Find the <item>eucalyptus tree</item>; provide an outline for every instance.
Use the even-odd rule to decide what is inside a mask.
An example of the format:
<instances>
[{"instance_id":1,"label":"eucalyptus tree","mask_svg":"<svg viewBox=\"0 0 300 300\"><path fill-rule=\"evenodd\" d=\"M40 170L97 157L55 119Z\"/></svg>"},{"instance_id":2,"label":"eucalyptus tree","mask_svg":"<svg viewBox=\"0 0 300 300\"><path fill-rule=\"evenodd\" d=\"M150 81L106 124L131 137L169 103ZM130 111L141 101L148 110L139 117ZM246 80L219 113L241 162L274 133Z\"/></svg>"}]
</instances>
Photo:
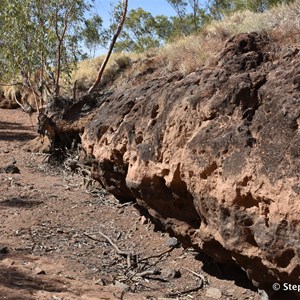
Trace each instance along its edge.
<instances>
[{"instance_id":1,"label":"eucalyptus tree","mask_svg":"<svg viewBox=\"0 0 300 300\"><path fill-rule=\"evenodd\" d=\"M104 44L104 40L103 33L104 35L103 23L103 19L98 15L93 15L91 19L88 19L84 21L84 27L82 33L82 34L84 38L84 42L87 48L89 49L90 53L90 57L95 57L95 55L96 49Z\"/></svg>"},{"instance_id":2,"label":"eucalyptus tree","mask_svg":"<svg viewBox=\"0 0 300 300\"><path fill-rule=\"evenodd\" d=\"M0 53L1 80L15 82L22 78L23 84L28 85L32 84L33 77L38 73L41 86L46 77L52 81L51 91L57 95L60 93L60 82L62 73L69 74L80 57L81 51L81 33L84 27L85 17L87 11L91 9L93 1L77 0L1 0L0 21L2 31Z\"/></svg>"},{"instance_id":3,"label":"eucalyptus tree","mask_svg":"<svg viewBox=\"0 0 300 300\"><path fill-rule=\"evenodd\" d=\"M215 19L222 20L226 14L227 15L236 12L236 11L247 10L255 12L263 12L277 5L281 4L285 4L295 1L293 0L230 0L232 1L226 0L209 0L207 3L207 9L210 15Z\"/></svg>"},{"instance_id":4,"label":"eucalyptus tree","mask_svg":"<svg viewBox=\"0 0 300 300\"><path fill-rule=\"evenodd\" d=\"M90 88L88 91L89 94L93 92L101 81L103 74L108 62L114 47L123 27L127 16L128 6L128 0L123 0L119 2L118 3L116 7L116 13L118 18L119 16L119 22L117 23L118 25L110 43L110 45L108 51L104 60L98 72L97 78L96 79L94 83Z\"/></svg>"},{"instance_id":5,"label":"eucalyptus tree","mask_svg":"<svg viewBox=\"0 0 300 300\"><path fill-rule=\"evenodd\" d=\"M172 6L176 13L176 16L172 17L171 18L173 25L173 36L184 35L189 35L201 31L204 25L208 23L211 19L211 16L207 13L209 12L202 1L201 4L199 0L166 0Z\"/></svg>"},{"instance_id":6,"label":"eucalyptus tree","mask_svg":"<svg viewBox=\"0 0 300 300\"><path fill-rule=\"evenodd\" d=\"M133 52L142 52L151 48L156 48L161 46L172 34L173 27L171 22L166 16L162 15L156 16L154 17L151 13L146 11L141 8L136 9L132 9L129 13L124 24L124 27L120 36L119 40L115 46L115 51L120 52L120 51Z\"/></svg>"}]
</instances>

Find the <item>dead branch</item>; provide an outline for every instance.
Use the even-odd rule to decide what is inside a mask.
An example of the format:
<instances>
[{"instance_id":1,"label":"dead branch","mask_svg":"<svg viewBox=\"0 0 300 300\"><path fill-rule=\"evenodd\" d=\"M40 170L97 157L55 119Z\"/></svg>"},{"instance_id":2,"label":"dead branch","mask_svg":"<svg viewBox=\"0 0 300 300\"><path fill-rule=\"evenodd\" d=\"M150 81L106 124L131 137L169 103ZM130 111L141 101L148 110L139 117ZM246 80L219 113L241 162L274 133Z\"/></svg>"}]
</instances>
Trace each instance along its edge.
<instances>
[{"instance_id":1,"label":"dead branch","mask_svg":"<svg viewBox=\"0 0 300 300\"><path fill-rule=\"evenodd\" d=\"M100 231L99 230L99 234L106 239L109 243L110 244L114 247L116 251L119 255L127 258L127 262L128 268L131 268L131 259L133 256L133 254L132 253L128 251L124 251L119 248L109 237ZM83 233L84 235L92 240L100 242L105 242L94 237L87 233Z\"/></svg>"},{"instance_id":2,"label":"dead branch","mask_svg":"<svg viewBox=\"0 0 300 300\"><path fill-rule=\"evenodd\" d=\"M98 239L87 233L83 233L83 235L94 241L101 242L102 243L106 243L106 241L101 241L103 240Z\"/></svg>"},{"instance_id":3,"label":"dead branch","mask_svg":"<svg viewBox=\"0 0 300 300\"><path fill-rule=\"evenodd\" d=\"M76 100L76 96L77 84L77 80L75 80L73 87L73 99L74 103Z\"/></svg>"},{"instance_id":4,"label":"dead branch","mask_svg":"<svg viewBox=\"0 0 300 300\"><path fill-rule=\"evenodd\" d=\"M200 290L202 287L203 289L204 284L206 281L205 277L203 275L193 271L194 270L189 269L185 267L182 267L182 269L186 270L194 275L200 279L200 281L198 285L196 287L192 288L182 291L175 292L169 293L166 295L169 297L175 297L186 294Z\"/></svg>"},{"instance_id":5,"label":"dead branch","mask_svg":"<svg viewBox=\"0 0 300 300\"><path fill-rule=\"evenodd\" d=\"M126 256L130 253L127 251L120 250L116 244L112 242L112 240L106 235L100 231L99 230L99 234L105 238L115 249L117 253L118 254L124 256Z\"/></svg>"},{"instance_id":6,"label":"dead branch","mask_svg":"<svg viewBox=\"0 0 300 300\"><path fill-rule=\"evenodd\" d=\"M182 267L182 269L186 270L202 280L203 284L205 283L203 282L207 282L206 281L205 277L201 274L197 273L192 270L185 267Z\"/></svg>"},{"instance_id":7,"label":"dead branch","mask_svg":"<svg viewBox=\"0 0 300 300\"><path fill-rule=\"evenodd\" d=\"M159 254L154 255L144 258L138 260L138 263L154 258L159 258L168 253L169 253L175 249L175 247L173 247Z\"/></svg>"},{"instance_id":8,"label":"dead branch","mask_svg":"<svg viewBox=\"0 0 300 300\"><path fill-rule=\"evenodd\" d=\"M99 230L99 234L107 240L115 249L117 253L118 254L124 257L127 257L127 264L129 269L131 266L131 259L133 255L131 252L127 251L120 250L118 246L114 243L112 241L109 237L100 231Z\"/></svg>"},{"instance_id":9,"label":"dead branch","mask_svg":"<svg viewBox=\"0 0 300 300\"><path fill-rule=\"evenodd\" d=\"M105 68L108 62L112 52L117 39L119 35L120 34L125 21L127 12L128 4L128 0L123 0L123 4L124 8L122 16L120 22L116 31L114 35L107 54L104 60L98 73L98 76L95 82L92 86L88 91L88 94L92 93L100 82L102 78Z\"/></svg>"},{"instance_id":10,"label":"dead branch","mask_svg":"<svg viewBox=\"0 0 300 300\"><path fill-rule=\"evenodd\" d=\"M198 285L196 287L192 288L182 291L173 292L169 293L166 294L166 297L175 297L180 296L194 292L195 292L203 288L203 283L201 280Z\"/></svg>"},{"instance_id":11,"label":"dead branch","mask_svg":"<svg viewBox=\"0 0 300 300\"><path fill-rule=\"evenodd\" d=\"M152 275L160 275L161 272L160 271L158 268L156 268L152 270L147 270L134 274L134 277L143 277L141 278L146 277Z\"/></svg>"}]
</instances>

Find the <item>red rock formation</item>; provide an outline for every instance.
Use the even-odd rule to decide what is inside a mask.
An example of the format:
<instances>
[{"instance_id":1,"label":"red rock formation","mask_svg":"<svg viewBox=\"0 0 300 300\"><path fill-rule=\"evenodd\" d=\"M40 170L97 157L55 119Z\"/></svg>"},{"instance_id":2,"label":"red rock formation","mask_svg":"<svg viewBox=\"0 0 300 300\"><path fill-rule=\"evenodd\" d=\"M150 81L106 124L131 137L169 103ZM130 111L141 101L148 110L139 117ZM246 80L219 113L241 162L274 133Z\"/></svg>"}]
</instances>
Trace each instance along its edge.
<instances>
[{"instance_id":1,"label":"red rock formation","mask_svg":"<svg viewBox=\"0 0 300 300\"><path fill-rule=\"evenodd\" d=\"M222 262L237 262L247 273L249 278L261 288L269 290L274 282L299 283L300 269L300 186L299 182L300 158L300 87L299 83L300 65L300 54L298 49L284 49L270 42L266 36L251 33L235 36L227 42L215 68L205 67L185 77L178 74L157 77L122 91L113 93L100 107L93 120L86 126L82 140L84 148L92 152L99 165L98 178L108 191L123 199L133 198L166 228L184 242L204 251L209 255Z\"/></svg>"}]
</instances>

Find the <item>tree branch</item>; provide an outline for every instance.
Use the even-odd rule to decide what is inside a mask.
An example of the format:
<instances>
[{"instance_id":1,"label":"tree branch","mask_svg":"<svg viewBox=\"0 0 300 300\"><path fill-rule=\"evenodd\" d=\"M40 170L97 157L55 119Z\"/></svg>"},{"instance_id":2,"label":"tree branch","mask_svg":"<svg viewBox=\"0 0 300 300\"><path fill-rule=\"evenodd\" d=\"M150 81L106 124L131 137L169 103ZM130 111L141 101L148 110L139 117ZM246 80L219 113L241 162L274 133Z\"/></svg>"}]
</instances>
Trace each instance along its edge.
<instances>
[{"instance_id":1,"label":"tree branch","mask_svg":"<svg viewBox=\"0 0 300 300\"><path fill-rule=\"evenodd\" d=\"M88 94L92 93L100 82L102 78L105 68L108 62L112 52L115 44L118 37L121 32L123 26L126 19L128 4L128 0L123 0L123 4L124 8L122 16L118 27L115 34L114 35L112 41L110 45L109 50L104 60L98 73L98 76L95 82L92 86L88 91Z\"/></svg>"}]
</instances>

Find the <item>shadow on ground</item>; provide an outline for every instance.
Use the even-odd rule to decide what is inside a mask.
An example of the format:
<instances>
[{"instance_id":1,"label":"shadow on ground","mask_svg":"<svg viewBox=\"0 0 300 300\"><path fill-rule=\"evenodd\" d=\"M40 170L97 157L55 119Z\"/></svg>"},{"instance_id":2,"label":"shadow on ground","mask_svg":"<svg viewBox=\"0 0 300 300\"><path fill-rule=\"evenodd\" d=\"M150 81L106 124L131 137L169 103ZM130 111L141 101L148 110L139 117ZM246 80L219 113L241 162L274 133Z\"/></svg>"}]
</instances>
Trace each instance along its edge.
<instances>
[{"instance_id":1,"label":"shadow on ground","mask_svg":"<svg viewBox=\"0 0 300 300\"><path fill-rule=\"evenodd\" d=\"M39 291L44 291L58 293L68 291L65 287L63 282L49 278L42 274L35 274L32 276L18 269L18 265L20 266L26 262L30 261L30 258L26 256L22 257L15 255L6 255L0 254L0 292L1 300L7 299L8 300L31 300L35 299L33 295ZM10 258L10 264L6 263L3 263L5 258Z\"/></svg>"},{"instance_id":2,"label":"shadow on ground","mask_svg":"<svg viewBox=\"0 0 300 300\"><path fill-rule=\"evenodd\" d=\"M43 203L43 201L33 200L29 200L26 198L17 198L13 197L2 201L0 201L0 207L9 207L26 208L30 208L35 207Z\"/></svg>"},{"instance_id":3,"label":"shadow on ground","mask_svg":"<svg viewBox=\"0 0 300 300\"><path fill-rule=\"evenodd\" d=\"M10 141L14 140L21 141L25 141L34 139L36 136L36 135L28 133L25 132L21 134L19 133L15 133L7 131L5 132L0 131L0 140Z\"/></svg>"},{"instance_id":4,"label":"shadow on ground","mask_svg":"<svg viewBox=\"0 0 300 300\"><path fill-rule=\"evenodd\" d=\"M30 140L36 137L36 134L27 132L25 131L30 131L34 132L35 130L34 126L24 126L20 123L6 122L0 121L0 140L4 140L9 141L14 140L23 141Z\"/></svg>"},{"instance_id":5,"label":"shadow on ground","mask_svg":"<svg viewBox=\"0 0 300 300\"><path fill-rule=\"evenodd\" d=\"M24 130L35 131L35 129L33 125L31 126L25 126L21 123L16 122L12 122L0 121L0 130Z\"/></svg>"}]
</instances>

